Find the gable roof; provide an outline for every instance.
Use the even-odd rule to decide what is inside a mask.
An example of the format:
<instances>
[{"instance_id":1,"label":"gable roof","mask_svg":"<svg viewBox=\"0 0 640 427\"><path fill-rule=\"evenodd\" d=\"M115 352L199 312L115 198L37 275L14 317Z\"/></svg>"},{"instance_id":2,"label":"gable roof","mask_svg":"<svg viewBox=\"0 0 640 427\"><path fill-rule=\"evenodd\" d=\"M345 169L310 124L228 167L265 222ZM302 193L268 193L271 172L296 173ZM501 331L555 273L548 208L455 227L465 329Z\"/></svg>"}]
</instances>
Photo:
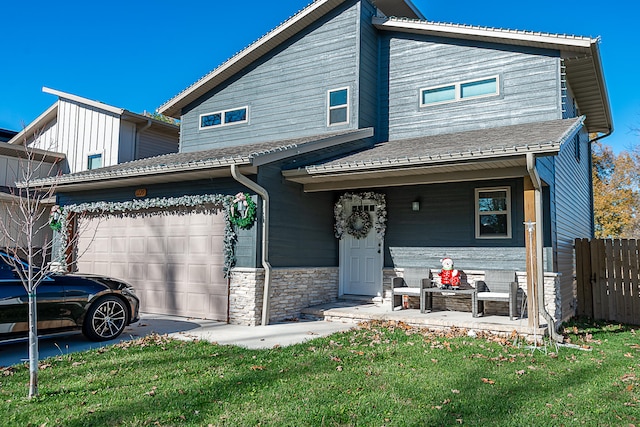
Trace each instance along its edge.
<instances>
[{"instance_id":1,"label":"gable roof","mask_svg":"<svg viewBox=\"0 0 640 427\"><path fill-rule=\"evenodd\" d=\"M179 118L183 108L240 71L319 19L347 0L315 0L290 18L219 66L157 109L159 113L172 117ZM386 16L405 16L409 18L424 18L410 0L374 0L373 2Z\"/></svg>"},{"instance_id":2,"label":"gable roof","mask_svg":"<svg viewBox=\"0 0 640 427\"><path fill-rule=\"evenodd\" d=\"M56 96L60 99L64 99L114 114L137 123L146 123L151 122L154 126L169 129L173 132L179 132L179 125L169 123L140 114L134 113L122 108L116 107L97 101L45 87L43 87L42 91ZM59 105L59 99L22 130L12 137L9 141L10 144L23 144L25 140L29 140L49 123L57 118Z\"/></svg>"},{"instance_id":3,"label":"gable roof","mask_svg":"<svg viewBox=\"0 0 640 427\"><path fill-rule=\"evenodd\" d=\"M577 36L473 26L417 20L380 17L373 17L373 24L378 30L399 32L449 38L557 50L564 60L566 75L581 112L586 118L585 124L589 132L598 132L607 133L613 130L612 114L599 51L599 38Z\"/></svg>"},{"instance_id":4,"label":"gable roof","mask_svg":"<svg viewBox=\"0 0 640 427\"><path fill-rule=\"evenodd\" d=\"M583 125L584 117L565 119L516 125L392 141L378 144L369 149L360 151L331 161L283 172L284 178L305 185L305 191L325 191L331 189L365 188L435 182L447 175L443 182L472 179L481 179L483 173L486 178L525 176L525 154L531 153L541 156L556 154L564 142L576 135Z\"/></svg>"},{"instance_id":5,"label":"gable roof","mask_svg":"<svg viewBox=\"0 0 640 427\"><path fill-rule=\"evenodd\" d=\"M154 184L188 180L231 176L229 165L243 166L246 173L255 173L257 167L268 163L366 138L373 136L373 128L366 128L316 136L267 142L255 144L226 147L200 151L175 153L137 160L102 168L38 180L39 185L56 185L58 190L79 190L120 187L126 185Z\"/></svg>"}]
</instances>

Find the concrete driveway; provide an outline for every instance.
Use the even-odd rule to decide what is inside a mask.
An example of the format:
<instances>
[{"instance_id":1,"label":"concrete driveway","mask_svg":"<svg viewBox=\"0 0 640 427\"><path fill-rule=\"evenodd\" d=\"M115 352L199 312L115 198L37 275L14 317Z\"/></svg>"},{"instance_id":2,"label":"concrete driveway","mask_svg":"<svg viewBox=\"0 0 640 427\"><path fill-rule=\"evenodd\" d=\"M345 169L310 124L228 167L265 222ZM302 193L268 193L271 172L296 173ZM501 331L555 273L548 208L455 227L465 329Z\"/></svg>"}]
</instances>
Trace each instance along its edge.
<instances>
[{"instance_id":1,"label":"concrete driveway","mask_svg":"<svg viewBox=\"0 0 640 427\"><path fill-rule=\"evenodd\" d=\"M320 320L304 320L254 327L234 325L208 320L147 314L142 314L140 321L128 327L118 339L97 343L87 340L81 333L77 332L40 339L39 348L40 360L61 355L93 349L143 337L153 333L166 334L177 339L190 340L200 339L224 345L235 345L256 349L291 345L357 327L354 323L331 322ZM0 368L28 362L28 342L0 344Z\"/></svg>"}]
</instances>

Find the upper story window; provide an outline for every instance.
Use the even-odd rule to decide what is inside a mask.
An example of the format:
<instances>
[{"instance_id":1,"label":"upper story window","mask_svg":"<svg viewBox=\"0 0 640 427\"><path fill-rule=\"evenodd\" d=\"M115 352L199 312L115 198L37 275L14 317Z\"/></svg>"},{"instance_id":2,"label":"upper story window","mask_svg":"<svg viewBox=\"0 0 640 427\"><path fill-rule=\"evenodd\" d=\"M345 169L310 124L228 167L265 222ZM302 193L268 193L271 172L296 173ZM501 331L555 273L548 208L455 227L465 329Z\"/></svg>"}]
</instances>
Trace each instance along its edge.
<instances>
[{"instance_id":1,"label":"upper story window","mask_svg":"<svg viewBox=\"0 0 640 427\"><path fill-rule=\"evenodd\" d=\"M420 90L420 107L425 106L482 97L499 95L499 76L495 76L487 78L461 82L440 86L425 88Z\"/></svg>"},{"instance_id":2,"label":"upper story window","mask_svg":"<svg viewBox=\"0 0 640 427\"><path fill-rule=\"evenodd\" d=\"M244 123L248 122L248 107L242 107L210 113L202 114L200 116L200 120L199 125L200 129L203 129L228 125Z\"/></svg>"},{"instance_id":3,"label":"upper story window","mask_svg":"<svg viewBox=\"0 0 640 427\"><path fill-rule=\"evenodd\" d=\"M349 88L340 88L338 89L328 91L328 112L327 114L329 126L341 124L345 124L349 122Z\"/></svg>"},{"instance_id":4,"label":"upper story window","mask_svg":"<svg viewBox=\"0 0 640 427\"><path fill-rule=\"evenodd\" d=\"M479 188L475 190L476 230L476 238L511 238L511 210L510 187L500 187L498 188Z\"/></svg>"},{"instance_id":5,"label":"upper story window","mask_svg":"<svg viewBox=\"0 0 640 427\"><path fill-rule=\"evenodd\" d=\"M88 170L96 169L102 167L102 154L89 154L87 158L87 166Z\"/></svg>"}]
</instances>

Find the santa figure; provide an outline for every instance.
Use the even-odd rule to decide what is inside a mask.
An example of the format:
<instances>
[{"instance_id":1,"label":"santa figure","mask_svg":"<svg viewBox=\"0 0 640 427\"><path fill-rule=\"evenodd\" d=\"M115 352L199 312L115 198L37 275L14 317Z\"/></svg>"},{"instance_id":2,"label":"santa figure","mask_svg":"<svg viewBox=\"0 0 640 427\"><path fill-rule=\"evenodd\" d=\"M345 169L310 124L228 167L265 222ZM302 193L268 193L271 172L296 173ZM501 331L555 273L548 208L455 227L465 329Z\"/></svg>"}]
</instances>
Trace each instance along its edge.
<instances>
[{"instance_id":1,"label":"santa figure","mask_svg":"<svg viewBox=\"0 0 640 427\"><path fill-rule=\"evenodd\" d=\"M458 289L460 285L460 275L459 271L453 268L453 260L450 258L444 258L440 260L442 265L442 269L439 274L441 282L441 286L446 289Z\"/></svg>"}]
</instances>

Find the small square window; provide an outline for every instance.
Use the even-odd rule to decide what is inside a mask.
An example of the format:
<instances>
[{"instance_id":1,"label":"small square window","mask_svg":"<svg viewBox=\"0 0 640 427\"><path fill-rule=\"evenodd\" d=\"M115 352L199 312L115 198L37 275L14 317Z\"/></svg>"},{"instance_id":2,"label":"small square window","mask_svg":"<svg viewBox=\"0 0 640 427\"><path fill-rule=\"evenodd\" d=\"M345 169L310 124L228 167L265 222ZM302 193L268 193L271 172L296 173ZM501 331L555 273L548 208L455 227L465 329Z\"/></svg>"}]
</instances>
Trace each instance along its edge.
<instances>
[{"instance_id":1,"label":"small square window","mask_svg":"<svg viewBox=\"0 0 640 427\"><path fill-rule=\"evenodd\" d=\"M349 115L348 88L339 89L328 91L328 125L344 124L349 122Z\"/></svg>"},{"instance_id":2,"label":"small square window","mask_svg":"<svg viewBox=\"0 0 640 427\"><path fill-rule=\"evenodd\" d=\"M498 188L476 189L475 199L476 201L476 238L511 238L511 221L510 188L505 187L503 188Z\"/></svg>"},{"instance_id":3,"label":"small square window","mask_svg":"<svg viewBox=\"0 0 640 427\"><path fill-rule=\"evenodd\" d=\"M87 159L88 159L87 166L89 170L97 169L102 167L102 154L91 154L93 155L89 155Z\"/></svg>"}]
</instances>

